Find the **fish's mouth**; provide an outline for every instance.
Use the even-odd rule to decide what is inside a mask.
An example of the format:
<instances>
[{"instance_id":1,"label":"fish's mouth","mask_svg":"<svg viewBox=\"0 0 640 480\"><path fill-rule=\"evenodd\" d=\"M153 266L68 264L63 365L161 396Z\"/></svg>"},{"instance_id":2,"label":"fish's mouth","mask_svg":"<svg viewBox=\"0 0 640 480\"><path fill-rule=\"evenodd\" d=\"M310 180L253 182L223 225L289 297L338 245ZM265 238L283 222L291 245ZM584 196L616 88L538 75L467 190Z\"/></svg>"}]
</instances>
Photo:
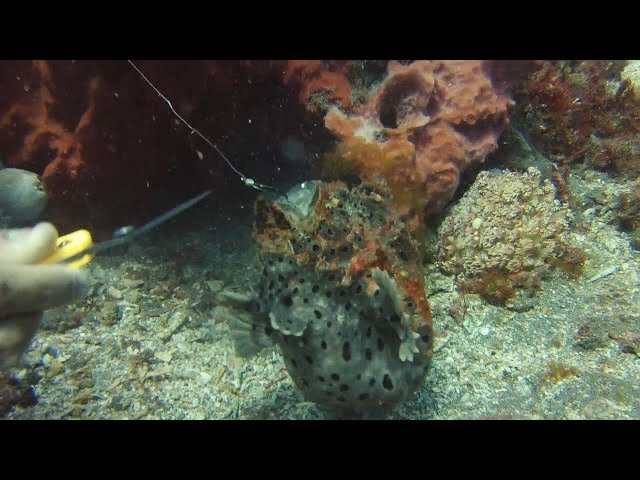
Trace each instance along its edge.
<instances>
[{"instance_id":1,"label":"fish's mouth","mask_svg":"<svg viewBox=\"0 0 640 480\"><path fill-rule=\"evenodd\" d=\"M286 213L294 216L298 219L306 218L311 212L319 197L319 182L314 180L303 182L294 186L287 192L286 196L276 201L282 206Z\"/></svg>"}]
</instances>

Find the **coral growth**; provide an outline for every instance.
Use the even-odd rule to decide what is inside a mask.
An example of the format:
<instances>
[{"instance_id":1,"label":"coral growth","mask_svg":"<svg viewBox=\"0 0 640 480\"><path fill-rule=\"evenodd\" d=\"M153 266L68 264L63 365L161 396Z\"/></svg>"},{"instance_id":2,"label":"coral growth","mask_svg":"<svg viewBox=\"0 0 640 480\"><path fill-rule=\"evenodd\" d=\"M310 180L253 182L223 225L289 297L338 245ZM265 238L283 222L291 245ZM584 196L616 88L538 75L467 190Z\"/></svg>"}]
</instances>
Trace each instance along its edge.
<instances>
[{"instance_id":1,"label":"coral growth","mask_svg":"<svg viewBox=\"0 0 640 480\"><path fill-rule=\"evenodd\" d=\"M519 114L527 134L541 151L561 163L584 162L597 168L625 174L637 179L640 175L640 98L634 91L634 86L629 73L628 78L623 78L626 61L592 61L548 62L538 71L532 75L530 80L518 94Z\"/></svg>"},{"instance_id":2,"label":"coral growth","mask_svg":"<svg viewBox=\"0 0 640 480\"><path fill-rule=\"evenodd\" d=\"M1 143L9 165L22 165L40 170L42 167L42 178L51 194L61 193L60 182L75 183L86 168L82 153L82 141L88 127L93 120L96 106L96 95L99 83L96 77L90 78L85 91L86 103L84 110L74 118L62 111L68 122L56 118L55 110L60 108L54 97L55 86L51 67L47 61L34 61L32 72L26 67L15 83L21 83L26 94L20 101L8 106L0 118Z\"/></svg>"},{"instance_id":3,"label":"coral growth","mask_svg":"<svg viewBox=\"0 0 640 480\"><path fill-rule=\"evenodd\" d=\"M508 109L513 103L507 94L508 71L496 69L496 64L482 61L416 61L407 65L397 62L388 62L388 75L368 102L364 103L354 115L347 115L335 107L330 108L325 118L325 125L341 142L334 153L329 156L329 164L334 166L344 163L355 166L363 178L371 178L378 175L386 179L392 190L401 213L421 213L425 207L428 213L439 212L450 199L458 186L461 173L471 165L482 163L488 155L497 148L497 139L508 124ZM491 74L499 70L500 81L494 83Z\"/></svg>"},{"instance_id":4,"label":"coral growth","mask_svg":"<svg viewBox=\"0 0 640 480\"><path fill-rule=\"evenodd\" d=\"M283 78L284 84L299 90L299 101L306 105L310 111L324 113L331 103L337 103L347 110L352 107L351 95L352 87L347 76L348 61L343 61L293 60L287 62Z\"/></svg>"},{"instance_id":5,"label":"coral growth","mask_svg":"<svg viewBox=\"0 0 640 480\"><path fill-rule=\"evenodd\" d=\"M561 363L555 361L551 361L548 366L548 370L543 373L540 379L541 385L558 384L579 374L578 370L574 367L569 367Z\"/></svg>"},{"instance_id":6,"label":"coral growth","mask_svg":"<svg viewBox=\"0 0 640 480\"><path fill-rule=\"evenodd\" d=\"M568 208L555 199L556 191L548 179L541 183L540 173L533 168L524 174L506 171L498 173L486 171L480 173L471 188L451 210L441 225L439 231L439 266L448 273L458 275L463 289L469 292L478 293L497 303L503 303L515 294L516 289L535 290L540 284L541 278L553 268L558 267L574 276L579 274L580 269L585 260L584 253L569 243L568 228L571 215Z\"/></svg>"}]
</instances>

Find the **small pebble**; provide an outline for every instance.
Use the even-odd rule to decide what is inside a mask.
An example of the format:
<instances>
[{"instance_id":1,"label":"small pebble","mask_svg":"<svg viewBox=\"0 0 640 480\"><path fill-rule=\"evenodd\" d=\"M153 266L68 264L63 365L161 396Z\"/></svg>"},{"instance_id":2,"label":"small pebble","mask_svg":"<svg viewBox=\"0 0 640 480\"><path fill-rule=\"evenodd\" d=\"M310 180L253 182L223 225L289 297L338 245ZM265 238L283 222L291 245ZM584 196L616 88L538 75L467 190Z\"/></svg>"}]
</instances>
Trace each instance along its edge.
<instances>
[{"instance_id":1,"label":"small pebble","mask_svg":"<svg viewBox=\"0 0 640 480\"><path fill-rule=\"evenodd\" d=\"M164 362L170 362L172 358L172 352L168 351L163 351L161 352L157 352L155 353L155 357Z\"/></svg>"},{"instance_id":2,"label":"small pebble","mask_svg":"<svg viewBox=\"0 0 640 480\"><path fill-rule=\"evenodd\" d=\"M107 293L113 298L117 300L119 300L123 298L123 293L115 287L112 286L108 288Z\"/></svg>"}]
</instances>

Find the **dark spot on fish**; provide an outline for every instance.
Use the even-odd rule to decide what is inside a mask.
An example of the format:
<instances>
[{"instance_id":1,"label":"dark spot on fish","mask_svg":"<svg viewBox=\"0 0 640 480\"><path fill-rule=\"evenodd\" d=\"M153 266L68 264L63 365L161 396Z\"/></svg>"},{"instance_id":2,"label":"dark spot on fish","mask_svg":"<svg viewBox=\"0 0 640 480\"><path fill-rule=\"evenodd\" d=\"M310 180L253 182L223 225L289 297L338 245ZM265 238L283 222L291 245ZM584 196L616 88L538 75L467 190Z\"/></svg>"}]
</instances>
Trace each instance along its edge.
<instances>
[{"instance_id":1,"label":"dark spot on fish","mask_svg":"<svg viewBox=\"0 0 640 480\"><path fill-rule=\"evenodd\" d=\"M383 378L383 382L382 383L384 388L388 390L393 390L393 384L390 376L388 375L390 374L385 374Z\"/></svg>"},{"instance_id":2,"label":"dark spot on fish","mask_svg":"<svg viewBox=\"0 0 640 480\"><path fill-rule=\"evenodd\" d=\"M342 352L342 356L343 360L348 361L352 360L351 359L352 353L351 351L350 342L349 343L348 341L343 343Z\"/></svg>"}]
</instances>

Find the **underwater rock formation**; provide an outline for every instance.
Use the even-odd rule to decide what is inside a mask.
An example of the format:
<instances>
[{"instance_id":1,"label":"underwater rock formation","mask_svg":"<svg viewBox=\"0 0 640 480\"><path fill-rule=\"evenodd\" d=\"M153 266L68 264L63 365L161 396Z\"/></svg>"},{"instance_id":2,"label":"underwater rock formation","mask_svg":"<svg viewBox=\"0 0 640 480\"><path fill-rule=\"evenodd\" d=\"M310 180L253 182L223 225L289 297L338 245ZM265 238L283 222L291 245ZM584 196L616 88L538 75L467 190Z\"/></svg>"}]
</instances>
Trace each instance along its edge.
<instances>
[{"instance_id":1,"label":"underwater rock formation","mask_svg":"<svg viewBox=\"0 0 640 480\"><path fill-rule=\"evenodd\" d=\"M353 165L358 174L366 178L379 175L386 179L393 192L401 212L434 213L440 211L452 197L459 183L461 173L474 164L482 163L488 155L498 148L497 139L509 123L509 108L514 103L508 95L509 70L496 68L496 63L478 61L416 61L407 65L397 62L388 62L388 75L369 101L361 106L354 115L347 115L334 106L325 116L325 125L341 142L333 155L329 157L329 169L348 169L340 164ZM499 77L500 81L493 80L493 71Z\"/></svg>"},{"instance_id":2,"label":"underwater rock formation","mask_svg":"<svg viewBox=\"0 0 640 480\"><path fill-rule=\"evenodd\" d=\"M406 226L394 212L391 195L383 183L366 182L355 188L349 188L342 183L307 182L290 191L287 198L272 202L262 198L256 202L255 232L264 266L251 317L241 316L235 331L237 352L246 356L274 343L281 349L289 374L307 399L338 415L345 416L377 415L387 413L420 387L429 368L432 352L431 316L419 266L420 246L411 236Z\"/></svg>"},{"instance_id":3,"label":"underwater rock formation","mask_svg":"<svg viewBox=\"0 0 640 480\"><path fill-rule=\"evenodd\" d=\"M0 227L8 228L23 227L34 223L39 219L47 204L47 196L43 189L42 183L36 174L25 170L10 168L0 169Z\"/></svg>"}]
</instances>

